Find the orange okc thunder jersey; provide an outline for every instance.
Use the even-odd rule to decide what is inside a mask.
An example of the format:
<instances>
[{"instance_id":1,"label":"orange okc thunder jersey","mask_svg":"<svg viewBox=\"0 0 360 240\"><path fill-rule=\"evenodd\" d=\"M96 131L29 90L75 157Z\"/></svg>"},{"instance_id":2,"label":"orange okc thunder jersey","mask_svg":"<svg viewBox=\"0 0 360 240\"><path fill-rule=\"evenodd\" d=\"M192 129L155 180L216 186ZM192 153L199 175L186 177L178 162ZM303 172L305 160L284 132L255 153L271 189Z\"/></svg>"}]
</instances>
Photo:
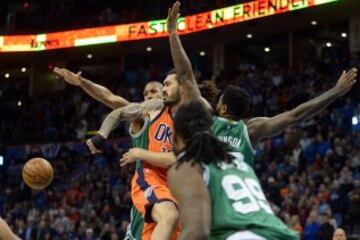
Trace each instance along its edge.
<instances>
[{"instance_id":1,"label":"orange okc thunder jersey","mask_svg":"<svg viewBox=\"0 0 360 240\"><path fill-rule=\"evenodd\" d=\"M171 115L170 107L166 106L161 111L153 120L145 120L143 128L138 134L132 135L132 141L133 147L137 147L150 150L156 152L168 152L172 151L173 147L173 119ZM157 167L142 161L141 164L137 163L137 167L142 167L146 172L146 168L152 170L158 174L162 178L166 181L166 175L167 169L165 168Z\"/></svg>"}]
</instances>

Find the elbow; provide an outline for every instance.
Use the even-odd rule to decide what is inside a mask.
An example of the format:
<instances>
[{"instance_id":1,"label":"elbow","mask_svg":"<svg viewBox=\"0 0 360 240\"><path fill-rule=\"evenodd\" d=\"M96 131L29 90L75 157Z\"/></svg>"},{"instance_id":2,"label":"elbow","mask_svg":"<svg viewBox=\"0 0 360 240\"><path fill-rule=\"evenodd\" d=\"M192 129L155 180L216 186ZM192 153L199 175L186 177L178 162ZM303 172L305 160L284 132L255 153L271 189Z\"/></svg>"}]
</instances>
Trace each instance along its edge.
<instances>
[{"instance_id":1,"label":"elbow","mask_svg":"<svg viewBox=\"0 0 360 240\"><path fill-rule=\"evenodd\" d=\"M176 162L176 158L174 154L170 152L170 154L169 152L167 158L164 159L164 166L165 168L169 168L175 164Z\"/></svg>"},{"instance_id":2,"label":"elbow","mask_svg":"<svg viewBox=\"0 0 360 240\"><path fill-rule=\"evenodd\" d=\"M160 167L168 169L169 168L175 164L175 161L171 161L167 160L163 163L158 165L160 165Z\"/></svg>"},{"instance_id":3,"label":"elbow","mask_svg":"<svg viewBox=\"0 0 360 240\"><path fill-rule=\"evenodd\" d=\"M169 159L169 161L167 161L167 166L166 167L168 168L175 164L176 163L176 159L173 155L172 158Z\"/></svg>"},{"instance_id":4,"label":"elbow","mask_svg":"<svg viewBox=\"0 0 360 240\"><path fill-rule=\"evenodd\" d=\"M113 109L116 109L124 107L130 104L129 102L125 100L126 101L122 101L118 96L114 95L112 96L110 96L107 102L108 102L108 106Z\"/></svg>"},{"instance_id":5,"label":"elbow","mask_svg":"<svg viewBox=\"0 0 360 240\"><path fill-rule=\"evenodd\" d=\"M296 112L292 112L290 111L287 117L287 125L290 126L295 125L300 123L304 120L302 116L299 114L294 113Z\"/></svg>"},{"instance_id":6,"label":"elbow","mask_svg":"<svg viewBox=\"0 0 360 240\"><path fill-rule=\"evenodd\" d=\"M294 117L290 117L288 120L288 125L289 127L300 123L302 122L302 118L298 117L300 116L296 116Z\"/></svg>"},{"instance_id":7,"label":"elbow","mask_svg":"<svg viewBox=\"0 0 360 240\"><path fill-rule=\"evenodd\" d=\"M112 109L115 110L122 107L124 106L121 104L119 104L119 102L111 99L109 100L107 105Z\"/></svg>"}]
</instances>

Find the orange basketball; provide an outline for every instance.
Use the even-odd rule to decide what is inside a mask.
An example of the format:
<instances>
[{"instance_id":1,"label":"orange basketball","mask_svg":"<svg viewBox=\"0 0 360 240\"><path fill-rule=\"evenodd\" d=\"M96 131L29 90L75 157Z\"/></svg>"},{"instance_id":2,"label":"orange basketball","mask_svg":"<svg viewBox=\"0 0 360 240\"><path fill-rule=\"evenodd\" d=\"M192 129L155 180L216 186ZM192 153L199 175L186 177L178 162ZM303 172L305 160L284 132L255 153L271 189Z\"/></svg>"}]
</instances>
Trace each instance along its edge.
<instances>
[{"instance_id":1,"label":"orange basketball","mask_svg":"<svg viewBox=\"0 0 360 240\"><path fill-rule=\"evenodd\" d=\"M22 174L24 182L30 187L33 189L37 190L41 190L48 186L51 182L53 178L53 169L50 163L46 160L42 158L33 158L26 162L26 163L23 168Z\"/></svg>"}]
</instances>

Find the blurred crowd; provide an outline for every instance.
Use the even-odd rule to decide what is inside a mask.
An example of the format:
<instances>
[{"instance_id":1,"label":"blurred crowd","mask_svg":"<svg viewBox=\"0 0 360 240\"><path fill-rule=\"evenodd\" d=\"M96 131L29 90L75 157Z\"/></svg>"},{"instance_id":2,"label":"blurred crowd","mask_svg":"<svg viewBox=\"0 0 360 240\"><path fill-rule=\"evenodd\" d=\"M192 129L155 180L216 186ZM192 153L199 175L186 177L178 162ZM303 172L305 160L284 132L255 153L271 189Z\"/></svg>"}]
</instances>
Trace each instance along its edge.
<instances>
[{"instance_id":1,"label":"blurred crowd","mask_svg":"<svg viewBox=\"0 0 360 240\"><path fill-rule=\"evenodd\" d=\"M117 240L123 238L129 221L129 211L131 207L129 169L125 168L120 168L117 160L118 152L109 150L104 155L94 157L87 154L79 154L63 146L56 158L49 159L55 170L55 179L46 191L33 192L23 184L20 175L22 164L15 159L7 170L7 176L2 176L2 181L0 195L0 215L13 227L15 231L23 240L68 239L89 240L102 239ZM42 154L34 150L26 157L37 156Z\"/></svg>"},{"instance_id":2,"label":"blurred crowd","mask_svg":"<svg viewBox=\"0 0 360 240\"><path fill-rule=\"evenodd\" d=\"M338 227L344 227L348 233L355 232L360 220L360 133L359 126L352 123L352 117L360 115L359 98L356 94L359 89L354 89L350 94L338 100L316 117L286 130L284 134L262 142L258 148L255 168L267 196L275 212L305 240L330 239L334 230ZM7 164L1 167L0 206L0 213L23 239L77 239L82 240L109 239L114 240L122 238L128 223L131 204L129 189L132 169L119 167L118 161L120 155L126 148L111 147L102 155L92 156L86 151L75 151L63 144L56 155L49 159L55 168L55 180L46 191L33 192L21 182L21 166L25 160L42 154L35 145L30 145L28 154L22 158L14 157L5 160ZM13 145L51 143L71 141L84 141L92 130L96 130L109 109L89 98L78 88L68 85L64 90L46 95L29 97L27 82L6 82L1 86L0 99L0 136L5 150ZM353 66L359 67L359 62L342 55L324 55L319 60L307 61L294 69L288 69L279 64L272 64L264 66L248 63L243 63L224 70L215 80L220 90L229 84L237 84L247 89L252 97L252 116L271 116L290 109L305 101L318 95L333 86L343 70ZM149 80L162 79L164 73L151 66L147 69L139 69L122 73L117 80L94 78L97 82L106 86L114 92L133 101L141 101L142 86ZM126 125L122 125L112 137L126 137ZM206 78L200 69L195 66L197 79Z\"/></svg>"},{"instance_id":3,"label":"blurred crowd","mask_svg":"<svg viewBox=\"0 0 360 240\"><path fill-rule=\"evenodd\" d=\"M167 10L175 1L163 0L146 1L140 0L122 1L110 0L106 1L90 0L41 0L39 1L23 1L23 6L20 5L16 7L11 1L8 1L7 9L4 7L1 11L3 18L3 24L0 28L4 34L15 33L22 33L65 30L71 29L135 22L139 22L166 18L167 14ZM217 0L210 3L206 1L200 1L182 0L182 14L192 14L233 5L242 2L246 2L243 0Z\"/></svg>"}]
</instances>

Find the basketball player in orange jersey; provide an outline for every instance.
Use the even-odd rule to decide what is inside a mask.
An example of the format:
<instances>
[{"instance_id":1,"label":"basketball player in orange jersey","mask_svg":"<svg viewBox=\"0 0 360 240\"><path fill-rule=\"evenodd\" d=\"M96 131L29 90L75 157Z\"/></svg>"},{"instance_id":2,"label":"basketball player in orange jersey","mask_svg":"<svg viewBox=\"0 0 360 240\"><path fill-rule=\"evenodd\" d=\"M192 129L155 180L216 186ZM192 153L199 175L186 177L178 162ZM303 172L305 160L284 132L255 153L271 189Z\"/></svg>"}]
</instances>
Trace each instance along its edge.
<instances>
[{"instance_id":1,"label":"basketball player in orange jersey","mask_svg":"<svg viewBox=\"0 0 360 240\"><path fill-rule=\"evenodd\" d=\"M66 69L55 68L54 72L64 78L69 84L80 87L91 96L102 103L111 108L117 108L119 109L113 111L113 113L108 115L106 122L118 122L119 118L123 121L131 121L130 134L132 137L137 135L143 126L144 120L142 117L148 113L148 109L154 110L155 109L162 109L164 105L161 88L162 88L162 84L157 82L151 82L147 84L143 92L145 101L144 103L130 103L122 97L114 95L113 93L104 87L94 83L82 77L80 72L76 74ZM108 136L112 129L116 127L118 123L115 123L110 130L108 129L106 124L101 128L96 136L86 142L92 153L97 153L101 152L94 144L92 141L101 140L101 139L105 140ZM128 232L137 239L135 234L139 232L143 227L140 219L140 225L138 219L136 219L130 228ZM162 163L153 162L154 165L167 166L171 165L164 160ZM205 83L203 88L208 90L213 91L213 89L208 89L210 85ZM156 99L161 99L161 101L156 101ZM133 212L133 216L138 214ZM132 146L136 148L140 146ZM162 159L158 160L162 162ZM121 106L125 107L120 108Z\"/></svg>"},{"instance_id":2,"label":"basketball player in orange jersey","mask_svg":"<svg viewBox=\"0 0 360 240\"><path fill-rule=\"evenodd\" d=\"M82 89L92 97L105 105L113 109L117 109L123 107L124 111L123 112L126 121L127 116L132 117L138 114L136 109L143 109L143 104L135 103L130 103L125 99L112 93L111 91L100 85L94 83L82 77L80 72L76 74L64 68L55 68L54 72L64 78L66 82L72 85L81 87ZM154 239L166 239L168 235L172 232L174 227L176 224L178 216L176 208L174 204L167 201L162 201L165 199L159 198L152 198L148 205L152 206L150 203L157 201L159 202L158 207L153 207L151 212L154 212L156 222L160 223L158 234L160 235L165 234L164 238L154 236ZM163 105L163 101L162 84L157 82L151 82L146 85L143 93L144 95L144 99L152 103L159 99ZM133 137L137 137L138 133L143 129L145 122L147 126L148 119L145 120L140 114L138 117L131 120L130 133ZM108 137L106 136L97 135L89 141L86 141L92 153L96 153L98 152L94 146L92 141L96 142L99 139ZM142 239L150 239L151 234L156 224L152 223L143 228L146 234ZM162 150L170 151L172 147L169 141L167 146L161 146ZM143 207L139 207L145 217L145 201ZM133 180L138 178L138 174L136 172ZM156 150L156 146L152 146L151 149ZM161 190L159 196L164 196ZM171 196L165 198L172 200ZM166 117L161 119L166 121ZM137 143L135 147L140 147ZM169 127L173 127L171 123ZM150 187L148 191L152 191ZM171 129L166 130L171 132ZM165 206L170 205L170 208ZM146 186L143 183L142 186ZM149 195L150 198L153 195ZM136 183L135 180L132 182Z\"/></svg>"},{"instance_id":3,"label":"basketball player in orange jersey","mask_svg":"<svg viewBox=\"0 0 360 240\"><path fill-rule=\"evenodd\" d=\"M175 64L176 72L180 73L181 79L177 79L175 72L170 72L164 83L164 92L166 92L165 101L165 106L162 110L150 112L140 133L143 137L144 141L148 141L147 145L147 149L157 152L167 152L172 150L172 119L171 114L175 112L181 102L179 90L185 96L182 100L189 99L191 95L200 96L199 90L192 88L195 80L192 71L191 64L184 51L176 34L176 24L177 16L169 15L168 25L170 36L170 42L173 54L173 60ZM177 223L178 215L174 200L169 191L166 180L166 169L170 164L160 160L150 163L144 162L142 167L137 169L132 182L132 194L134 203L137 208L143 215L147 223L145 224L142 239L169 239L171 233ZM112 101L104 101L101 97L111 93L104 91L104 87L93 85L89 86L89 82L85 79L86 85L82 84L82 80L73 84L80 86L95 98L108 105L113 106ZM63 69L54 71L66 79L68 72ZM99 89L106 93L96 95L88 89ZM123 104L123 99L112 98ZM81 79L79 72L74 79ZM71 73L70 78L75 76ZM175 57L181 55L181 58ZM190 83L187 81L194 81Z\"/></svg>"},{"instance_id":4,"label":"basketball player in orange jersey","mask_svg":"<svg viewBox=\"0 0 360 240\"><path fill-rule=\"evenodd\" d=\"M11 230L7 223L0 217L0 240L22 240L16 236Z\"/></svg>"},{"instance_id":5,"label":"basketball player in orange jersey","mask_svg":"<svg viewBox=\"0 0 360 240\"><path fill-rule=\"evenodd\" d=\"M158 164L154 163L159 167L152 166L151 164L145 165L145 169L139 168L133 179L132 186L133 198L134 204L137 208L149 222L144 226L142 239L169 239L171 233L175 227L177 222L178 216L177 210L173 199L168 189L166 181L166 170L161 168L169 165ZM137 134L139 129L147 128L149 134L153 135L153 141L149 141L148 148L154 151L170 151L172 148L171 136L172 132L172 121L169 112L171 108L167 107L161 111L149 113L149 119L146 119L145 125L141 125L141 118L131 124L131 132ZM130 104L124 99L111 93L110 91L103 87L93 83L85 79L81 78L80 73L74 74L65 69L54 69L54 72L64 77L66 81L74 85L79 86L94 98L108 106L113 108L117 108L128 104L125 108L129 110L130 114L134 114L133 109L139 104ZM153 84L147 85L144 91L145 100L161 98L158 90L161 86L161 83L157 89L151 88ZM156 118L156 122L152 122L151 126L148 124L150 119L153 120ZM164 141L159 144L157 142L160 138ZM174 74L169 74L168 78L174 77ZM148 136L143 132L145 141ZM90 149L92 143L89 141ZM152 220L156 223L151 222Z\"/></svg>"},{"instance_id":6,"label":"basketball player in orange jersey","mask_svg":"<svg viewBox=\"0 0 360 240\"><path fill-rule=\"evenodd\" d=\"M200 97L200 92L198 88L193 88L195 81L190 62L185 53L181 45L180 40L176 33L176 27L178 11L178 6L175 4L173 8L169 10L168 27L172 55L175 67L175 71L170 72L164 82L163 91L165 95L164 107L160 110L147 112L148 116L142 132L138 135L138 141L145 144L141 148L156 152L170 152L172 148L173 121L172 116L176 111L179 106L194 96ZM166 176L167 168L171 165L172 161L165 161L161 158L155 158L149 161L145 158L136 162L142 166L138 167L132 182L132 197L134 204L144 217L145 222L142 239L149 239L152 229L154 229L150 239L168 239L170 232L165 232L164 227L171 226L170 230L174 228L178 217L175 201L169 191ZM172 222L168 222L166 226L161 225L161 222L157 221L161 219L162 214L176 216ZM123 155L122 164L128 163L127 155ZM154 221L157 223L156 227L149 221ZM168 235L160 235L160 231ZM176 76L182 76L179 80ZM121 109L115 111L121 111Z\"/></svg>"}]
</instances>

